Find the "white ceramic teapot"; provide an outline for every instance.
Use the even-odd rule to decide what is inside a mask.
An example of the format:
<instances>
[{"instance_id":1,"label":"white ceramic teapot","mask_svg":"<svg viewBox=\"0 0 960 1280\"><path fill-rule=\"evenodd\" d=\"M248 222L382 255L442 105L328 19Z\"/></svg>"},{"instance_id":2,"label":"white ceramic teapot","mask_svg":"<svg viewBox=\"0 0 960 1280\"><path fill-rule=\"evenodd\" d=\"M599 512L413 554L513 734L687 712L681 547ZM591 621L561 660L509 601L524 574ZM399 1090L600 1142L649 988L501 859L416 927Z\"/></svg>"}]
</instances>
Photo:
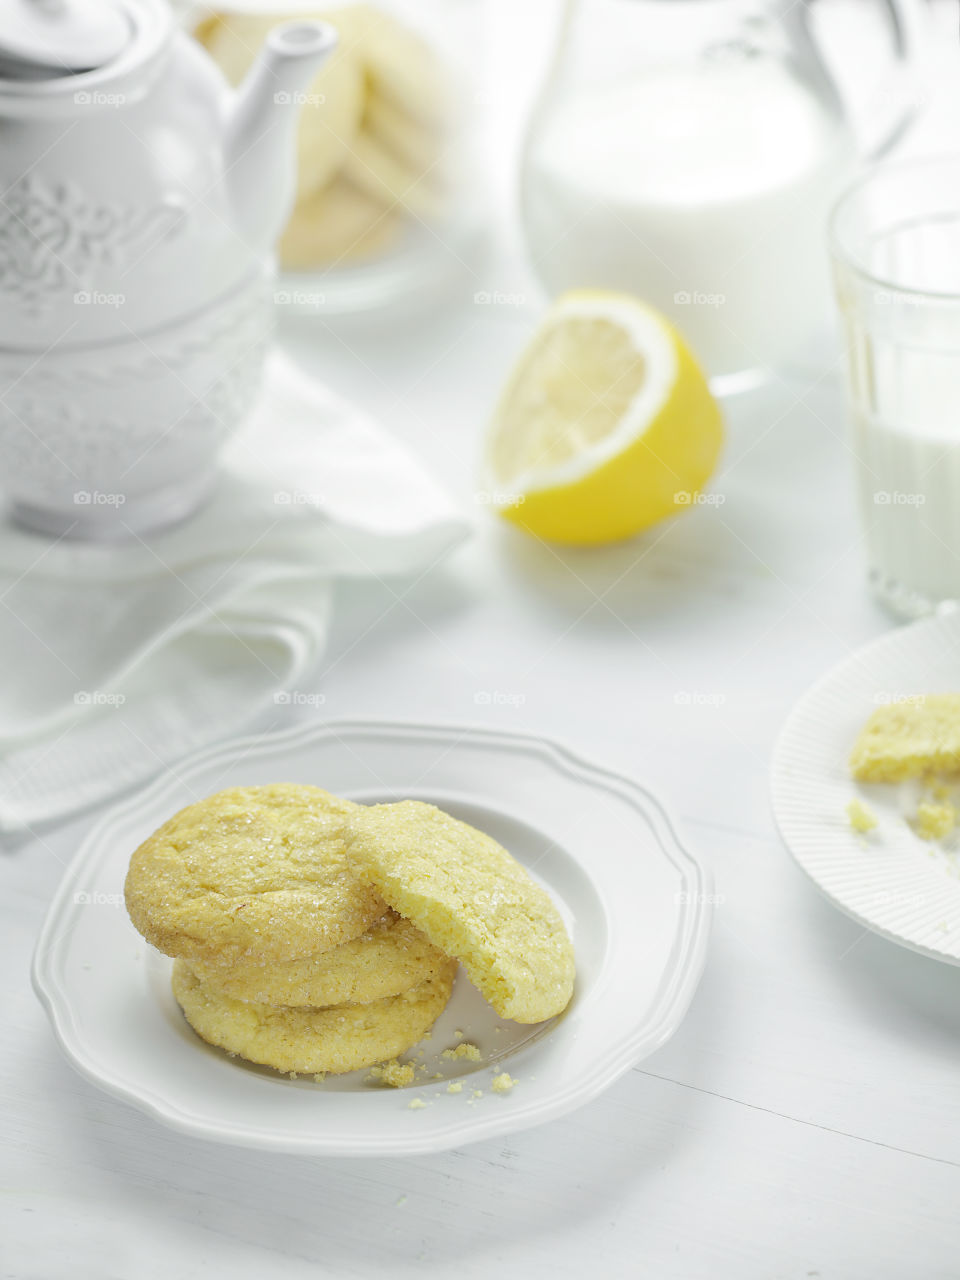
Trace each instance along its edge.
<instances>
[{"instance_id":1,"label":"white ceramic teapot","mask_svg":"<svg viewBox=\"0 0 960 1280\"><path fill-rule=\"evenodd\" d=\"M173 521L193 510L213 484L217 452L255 393L272 325L272 246L288 212L294 181L293 141L300 95L336 43L331 26L300 20L275 27L244 83L234 93L206 54L176 26L165 0L0 0L0 456L0 485L17 520L39 531L76 536L122 537Z\"/></svg>"}]
</instances>

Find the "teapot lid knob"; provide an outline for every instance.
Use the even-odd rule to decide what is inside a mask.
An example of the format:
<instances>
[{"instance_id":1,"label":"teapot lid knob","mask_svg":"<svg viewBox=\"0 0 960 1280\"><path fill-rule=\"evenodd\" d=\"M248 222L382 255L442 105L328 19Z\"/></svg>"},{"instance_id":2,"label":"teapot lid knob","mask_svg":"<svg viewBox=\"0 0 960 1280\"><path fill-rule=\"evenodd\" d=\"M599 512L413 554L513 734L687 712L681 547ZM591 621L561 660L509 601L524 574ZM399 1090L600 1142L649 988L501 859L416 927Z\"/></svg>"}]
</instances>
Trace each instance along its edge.
<instances>
[{"instance_id":1,"label":"teapot lid knob","mask_svg":"<svg viewBox=\"0 0 960 1280\"><path fill-rule=\"evenodd\" d=\"M116 58L128 44L131 34L130 23L122 8L112 0L0 0L0 74L33 78L38 75L55 76L93 70Z\"/></svg>"}]
</instances>

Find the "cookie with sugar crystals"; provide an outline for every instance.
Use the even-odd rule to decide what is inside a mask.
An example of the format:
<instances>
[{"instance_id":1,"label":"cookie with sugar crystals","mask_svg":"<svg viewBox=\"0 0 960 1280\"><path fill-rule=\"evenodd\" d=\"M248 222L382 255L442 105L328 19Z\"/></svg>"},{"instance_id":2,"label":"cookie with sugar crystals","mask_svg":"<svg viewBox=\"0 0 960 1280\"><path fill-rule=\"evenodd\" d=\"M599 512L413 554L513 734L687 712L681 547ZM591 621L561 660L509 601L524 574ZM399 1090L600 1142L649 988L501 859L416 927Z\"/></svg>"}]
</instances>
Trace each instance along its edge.
<instances>
[{"instance_id":1,"label":"cookie with sugar crystals","mask_svg":"<svg viewBox=\"0 0 960 1280\"><path fill-rule=\"evenodd\" d=\"M126 905L132 922L145 938L165 954L213 966L228 967L251 957L266 963L284 962L332 949L360 935L385 913L386 906L368 880L358 876L344 843L344 822L358 807L313 785L275 784L227 789L179 811L133 853L125 884Z\"/></svg>"},{"instance_id":2,"label":"cookie with sugar crystals","mask_svg":"<svg viewBox=\"0 0 960 1280\"><path fill-rule=\"evenodd\" d=\"M852 749L850 764L853 777L859 781L896 783L931 773L955 774L960 767L960 693L911 695L903 700L895 699L877 708L868 719Z\"/></svg>"},{"instance_id":3,"label":"cookie with sugar crystals","mask_svg":"<svg viewBox=\"0 0 960 1280\"><path fill-rule=\"evenodd\" d=\"M573 946L549 894L492 838L430 805L415 800L356 809L347 821L347 843L350 852L388 904L408 919L444 953L461 960L471 980L500 1016L524 1023L537 1023L562 1012L571 999L575 973Z\"/></svg>"},{"instance_id":4,"label":"cookie with sugar crystals","mask_svg":"<svg viewBox=\"0 0 960 1280\"><path fill-rule=\"evenodd\" d=\"M195 973L212 991L244 1001L293 1007L317 1007L347 1003L364 1003L400 994L446 968L449 961L416 927L390 910L361 936L320 954L269 966L248 960L229 969L192 964Z\"/></svg>"},{"instance_id":5,"label":"cookie with sugar crystals","mask_svg":"<svg viewBox=\"0 0 960 1280\"><path fill-rule=\"evenodd\" d=\"M442 970L404 993L364 1004L346 1004L323 1008L286 1008L235 1000L209 989L183 960L173 966L172 991L188 1022L202 1039L244 1059L288 1073L345 1073L392 1059L415 1045L436 1021L450 997L457 964L447 959Z\"/></svg>"}]
</instances>

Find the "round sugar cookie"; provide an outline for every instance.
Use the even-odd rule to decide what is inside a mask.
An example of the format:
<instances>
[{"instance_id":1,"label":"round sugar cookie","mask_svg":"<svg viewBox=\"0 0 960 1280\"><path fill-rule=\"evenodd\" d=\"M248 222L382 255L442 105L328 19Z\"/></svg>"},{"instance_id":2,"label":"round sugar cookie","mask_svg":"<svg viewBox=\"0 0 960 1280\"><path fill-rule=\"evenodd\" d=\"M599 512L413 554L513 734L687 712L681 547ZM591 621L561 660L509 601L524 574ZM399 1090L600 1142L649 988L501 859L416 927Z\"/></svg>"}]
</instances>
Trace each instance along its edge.
<instances>
[{"instance_id":1,"label":"round sugar cookie","mask_svg":"<svg viewBox=\"0 0 960 1280\"><path fill-rule=\"evenodd\" d=\"M571 998L575 971L573 948L562 921L547 892L492 838L430 805L415 800L357 809L347 821L348 849L392 908L411 920L441 951L462 961L471 980L500 1016L522 1023L537 1023L562 1012Z\"/></svg>"},{"instance_id":2,"label":"round sugar cookie","mask_svg":"<svg viewBox=\"0 0 960 1280\"><path fill-rule=\"evenodd\" d=\"M133 924L148 941L166 954L223 968L250 957L277 964L345 944L369 928L387 909L375 889L357 875L344 844L344 821L358 807L312 785L277 784L224 790L178 812L133 853L125 885L126 905Z\"/></svg>"},{"instance_id":3,"label":"round sugar cookie","mask_svg":"<svg viewBox=\"0 0 960 1280\"><path fill-rule=\"evenodd\" d=\"M346 1073L396 1057L416 1044L434 1023L450 997L457 964L448 960L440 971L405 993L364 1004L346 1004L324 1008L287 1008L238 1001L210 990L182 960L174 964L172 990L188 1022L202 1039L246 1059L287 1073Z\"/></svg>"},{"instance_id":4,"label":"round sugar cookie","mask_svg":"<svg viewBox=\"0 0 960 1280\"><path fill-rule=\"evenodd\" d=\"M270 966L247 961L228 969L193 964L194 971L206 987L221 995L248 1002L295 1007L318 1007L350 1003L364 1003L400 994L446 968L447 959L416 927L390 910L361 936L321 954Z\"/></svg>"}]
</instances>

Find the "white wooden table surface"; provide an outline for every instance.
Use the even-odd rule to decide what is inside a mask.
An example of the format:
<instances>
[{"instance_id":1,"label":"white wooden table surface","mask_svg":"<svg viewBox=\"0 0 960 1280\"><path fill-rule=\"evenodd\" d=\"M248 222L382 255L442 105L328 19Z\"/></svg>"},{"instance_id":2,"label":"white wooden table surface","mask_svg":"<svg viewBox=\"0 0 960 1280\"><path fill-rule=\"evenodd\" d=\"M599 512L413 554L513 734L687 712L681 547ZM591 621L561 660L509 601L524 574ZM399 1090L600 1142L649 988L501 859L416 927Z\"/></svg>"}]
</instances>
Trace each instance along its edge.
<instances>
[{"instance_id":1,"label":"white wooden table surface","mask_svg":"<svg viewBox=\"0 0 960 1280\"><path fill-rule=\"evenodd\" d=\"M282 337L297 358L377 415L429 461L480 521L475 542L417 582L343 588L330 647L312 685L327 701L311 714L477 722L541 733L650 782L673 811L688 842L713 864L721 896L706 972L688 1017L673 1041L579 1113L535 1130L431 1158L325 1161L249 1152L184 1138L95 1090L62 1060L28 980L32 943L61 869L95 814L5 846L0 863L0 981L4 1014L0 1068L6 1132L0 1152L0 1275L26 1280L285 1276L650 1277L654 1280L955 1280L960 1274L960 971L895 947L856 926L817 895L782 850L770 818L767 775L771 744L792 701L828 666L892 624L867 598L838 383L781 385L729 407L731 441L714 488L724 505L700 508L637 543L597 552L552 551L494 526L474 498L477 435L507 366L537 316L532 286L508 251L466 282L451 303L414 324L379 328L285 320ZM475 289L528 293L526 308L472 305ZM265 727L290 723L298 709L283 706ZM478 704L478 692L521 695Z\"/></svg>"}]
</instances>

